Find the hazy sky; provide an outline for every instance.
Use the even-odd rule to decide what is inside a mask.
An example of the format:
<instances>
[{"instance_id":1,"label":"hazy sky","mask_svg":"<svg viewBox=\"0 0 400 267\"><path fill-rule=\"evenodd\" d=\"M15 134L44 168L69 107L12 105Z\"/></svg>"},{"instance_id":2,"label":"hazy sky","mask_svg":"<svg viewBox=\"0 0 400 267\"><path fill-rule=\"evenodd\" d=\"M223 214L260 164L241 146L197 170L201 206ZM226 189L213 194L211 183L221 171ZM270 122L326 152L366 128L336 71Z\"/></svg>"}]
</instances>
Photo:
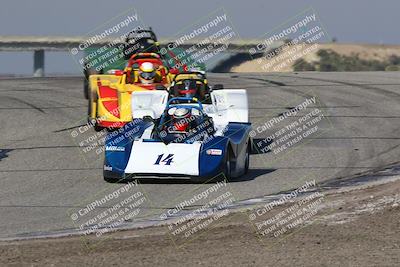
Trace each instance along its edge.
<instances>
[{"instance_id":1,"label":"hazy sky","mask_svg":"<svg viewBox=\"0 0 400 267\"><path fill-rule=\"evenodd\" d=\"M223 7L235 28L242 38L254 38L262 35L309 7L313 7L316 11L330 36L335 37L341 42L400 44L400 36L398 28L398 21L400 9L400 0L384 0L380 1L364 0L290 0L269 1L261 0L249 0L245 1L229 0L205 0L201 1L181 0L153 0L145 1L123 0L28 0L2 0L0 12L0 35L58 35L62 36L77 35L83 35L109 19L121 13L126 9L135 8L140 18L146 25L150 25L160 37L164 37L174 35L187 25L217 9ZM0 52L0 73L30 73L32 68L32 53L23 53L19 54ZM67 53L46 53L46 72L76 72L73 61Z\"/></svg>"}]
</instances>

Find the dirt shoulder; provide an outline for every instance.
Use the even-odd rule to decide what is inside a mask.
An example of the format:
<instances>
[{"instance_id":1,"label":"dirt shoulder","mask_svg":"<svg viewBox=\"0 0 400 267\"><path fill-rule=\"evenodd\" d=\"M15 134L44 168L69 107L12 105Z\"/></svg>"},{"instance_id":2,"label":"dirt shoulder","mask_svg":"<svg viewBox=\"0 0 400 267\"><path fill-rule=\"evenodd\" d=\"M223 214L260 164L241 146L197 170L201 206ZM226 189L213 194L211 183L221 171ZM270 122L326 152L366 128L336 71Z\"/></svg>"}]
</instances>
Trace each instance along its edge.
<instances>
[{"instance_id":1,"label":"dirt shoulder","mask_svg":"<svg viewBox=\"0 0 400 267\"><path fill-rule=\"evenodd\" d=\"M206 266L372 266L397 266L400 261L400 180L381 185L364 189L325 195L318 206L318 212L306 220L278 236L270 235L263 236L255 233L255 228L248 218L249 212L244 212L227 215L215 225L194 240L178 247L171 238L167 227L159 227L118 232L99 238L92 236L88 238L74 237L51 239L4 242L0 243L0 266L41 266L45 265L60 266L177 266L199 265ZM274 208L274 214L287 210L294 202Z\"/></svg>"}]
</instances>

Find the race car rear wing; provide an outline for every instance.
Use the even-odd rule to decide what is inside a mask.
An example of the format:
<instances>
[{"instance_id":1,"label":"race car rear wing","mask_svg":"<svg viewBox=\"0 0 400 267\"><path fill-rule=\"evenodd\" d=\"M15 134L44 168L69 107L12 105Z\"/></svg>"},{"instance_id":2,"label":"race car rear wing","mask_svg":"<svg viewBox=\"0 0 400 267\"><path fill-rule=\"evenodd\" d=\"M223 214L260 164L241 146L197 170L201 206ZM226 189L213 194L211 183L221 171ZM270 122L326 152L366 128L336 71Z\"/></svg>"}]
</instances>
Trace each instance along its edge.
<instances>
[{"instance_id":1,"label":"race car rear wing","mask_svg":"<svg viewBox=\"0 0 400 267\"><path fill-rule=\"evenodd\" d=\"M248 102L247 91L243 89L225 89L221 90L216 90L211 92L211 96L213 108L217 116L213 116L214 120L222 121L220 123L235 122L241 122L245 123L249 122L248 107Z\"/></svg>"},{"instance_id":2,"label":"race car rear wing","mask_svg":"<svg viewBox=\"0 0 400 267\"><path fill-rule=\"evenodd\" d=\"M225 124L229 122L240 122L245 123L249 122L248 109L248 99L246 90L242 89L224 89L211 92L212 105L203 105L206 113L213 117L214 121L220 124ZM142 118L145 116L149 116L155 119L160 117L168 104L168 92L163 90L152 90L150 91L137 91L131 94L132 102L131 106L132 110L133 118Z\"/></svg>"},{"instance_id":3,"label":"race car rear wing","mask_svg":"<svg viewBox=\"0 0 400 267\"><path fill-rule=\"evenodd\" d=\"M155 91L137 91L132 93L131 98L131 102L132 114L133 118L142 118L145 116L151 116L154 120L160 117L165 109L168 102L168 92L163 90Z\"/></svg>"}]
</instances>

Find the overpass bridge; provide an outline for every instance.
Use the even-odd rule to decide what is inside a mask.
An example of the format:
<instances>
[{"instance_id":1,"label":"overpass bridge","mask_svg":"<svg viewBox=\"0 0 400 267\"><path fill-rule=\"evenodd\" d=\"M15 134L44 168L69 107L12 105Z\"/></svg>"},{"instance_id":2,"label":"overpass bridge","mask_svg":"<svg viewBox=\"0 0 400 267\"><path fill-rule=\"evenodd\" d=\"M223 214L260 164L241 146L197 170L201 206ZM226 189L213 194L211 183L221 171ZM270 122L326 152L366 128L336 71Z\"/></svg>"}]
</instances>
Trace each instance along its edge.
<instances>
[{"instance_id":1,"label":"overpass bridge","mask_svg":"<svg viewBox=\"0 0 400 267\"><path fill-rule=\"evenodd\" d=\"M85 36L73 36L69 37L63 36L0 36L0 51L10 51L14 52L23 51L32 51L34 60L33 67L33 76L38 77L44 76L45 55L45 51L70 51L86 41L89 37ZM234 53L248 53L249 49L254 47L263 41L260 39L242 39L240 40L230 40L224 43L227 45L226 52ZM118 44L123 42L115 42L115 38L108 37L94 43L91 47L101 47L109 43ZM184 49L190 48L204 39L192 39L179 46ZM165 46L175 39L165 39L161 38L159 41L161 46ZM277 47L283 43L276 42L272 47ZM202 45L206 47L210 44L203 41Z\"/></svg>"}]
</instances>

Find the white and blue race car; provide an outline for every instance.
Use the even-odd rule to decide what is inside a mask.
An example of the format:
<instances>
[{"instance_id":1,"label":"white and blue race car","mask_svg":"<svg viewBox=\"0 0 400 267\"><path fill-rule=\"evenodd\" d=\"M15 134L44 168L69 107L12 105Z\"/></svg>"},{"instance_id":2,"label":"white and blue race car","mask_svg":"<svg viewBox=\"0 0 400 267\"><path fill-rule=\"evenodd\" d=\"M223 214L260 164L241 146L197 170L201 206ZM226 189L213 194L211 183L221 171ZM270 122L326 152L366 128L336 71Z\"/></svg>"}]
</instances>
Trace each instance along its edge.
<instances>
[{"instance_id":1,"label":"white and blue race car","mask_svg":"<svg viewBox=\"0 0 400 267\"><path fill-rule=\"evenodd\" d=\"M132 94L132 107L133 121L117 131L109 132L106 138L105 145L104 177L105 181L114 182L126 179L134 179L148 177L174 177L181 176L188 177L195 181L199 181L228 179L240 176L246 173L249 167L249 156L253 142L249 134L251 127L248 118L248 103L246 90L235 90L226 89L211 91L211 104L203 104L195 98L181 97L168 99L168 91L145 91Z\"/></svg>"}]
</instances>

